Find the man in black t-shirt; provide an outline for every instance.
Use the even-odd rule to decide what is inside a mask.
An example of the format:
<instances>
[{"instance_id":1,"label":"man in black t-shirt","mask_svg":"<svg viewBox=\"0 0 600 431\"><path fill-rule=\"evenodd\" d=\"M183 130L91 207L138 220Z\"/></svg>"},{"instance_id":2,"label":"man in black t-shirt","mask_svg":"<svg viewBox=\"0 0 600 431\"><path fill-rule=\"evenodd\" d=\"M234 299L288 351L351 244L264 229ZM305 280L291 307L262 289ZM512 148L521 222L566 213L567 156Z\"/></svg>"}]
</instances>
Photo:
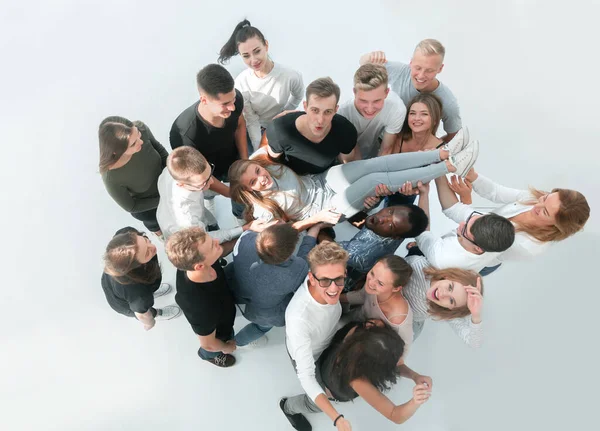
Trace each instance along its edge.
<instances>
[{"instance_id":1,"label":"man in black t-shirt","mask_svg":"<svg viewBox=\"0 0 600 431\"><path fill-rule=\"evenodd\" d=\"M209 64L199 71L197 75L197 83L200 99L181 113L173 123L170 133L170 143L173 150L184 145L195 147L214 167L214 181L209 190L230 198L229 188L221 182L228 181L227 174L230 166L235 160L248 158L246 123L242 113L244 104L242 94L234 88L234 80L230 73L222 66L215 64Z\"/></svg>"},{"instance_id":2,"label":"man in black t-shirt","mask_svg":"<svg viewBox=\"0 0 600 431\"><path fill-rule=\"evenodd\" d=\"M176 281L177 293L175 298L200 342L198 354L202 359L221 367L229 367L235 364L235 357L230 354L236 349L233 326L236 312L233 297L228 287L224 271L218 262L222 252L222 248L217 240L213 239L200 227L191 227L177 232L170 237L166 245L166 251L169 259L177 269Z\"/></svg>"},{"instance_id":3,"label":"man in black t-shirt","mask_svg":"<svg viewBox=\"0 0 600 431\"><path fill-rule=\"evenodd\" d=\"M303 105L305 112L292 112L275 119L267 128L266 137L268 144L267 149L269 156L286 165L300 175L321 173L340 161L345 162L344 155L349 155L357 144L357 131L353 124L345 118L337 114L340 89L329 77L315 80L306 88L306 100Z\"/></svg>"}]
</instances>

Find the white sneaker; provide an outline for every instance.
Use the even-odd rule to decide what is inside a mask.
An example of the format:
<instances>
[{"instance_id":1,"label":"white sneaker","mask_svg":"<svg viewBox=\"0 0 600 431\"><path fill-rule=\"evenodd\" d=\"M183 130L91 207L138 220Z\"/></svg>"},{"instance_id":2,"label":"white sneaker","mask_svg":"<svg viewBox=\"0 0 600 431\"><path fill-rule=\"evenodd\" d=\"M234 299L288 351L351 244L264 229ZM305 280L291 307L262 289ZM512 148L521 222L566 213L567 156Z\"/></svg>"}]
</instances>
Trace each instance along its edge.
<instances>
[{"instance_id":1,"label":"white sneaker","mask_svg":"<svg viewBox=\"0 0 600 431\"><path fill-rule=\"evenodd\" d=\"M161 283L157 291L155 291L153 295L155 299L156 298L163 296L171 292L172 288L170 284L166 283Z\"/></svg>"},{"instance_id":2,"label":"white sneaker","mask_svg":"<svg viewBox=\"0 0 600 431\"><path fill-rule=\"evenodd\" d=\"M466 147L470 142L470 135L467 127L463 126L457 133L451 141L446 144L446 147L450 153L450 155L456 155Z\"/></svg>"},{"instance_id":3,"label":"white sneaker","mask_svg":"<svg viewBox=\"0 0 600 431\"><path fill-rule=\"evenodd\" d=\"M162 308L163 309L157 309L157 314L155 318L155 320L169 320L177 317L181 314L181 310L178 306L172 305L171 306L167 306Z\"/></svg>"},{"instance_id":4,"label":"white sneaker","mask_svg":"<svg viewBox=\"0 0 600 431\"><path fill-rule=\"evenodd\" d=\"M461 176L459 177L465 178L470 169L472 168L476 161L478 156L479 150L479 140L472 140L464 149L454 156L451 155L450 162L455 166L456 170L455 174Z\"/></svg>"},{"instance_id":5,"label":"white sneaker","mask_svg":"<svg viewBox=\"0 0 600 431\"><path fill-rule=\"evenodd\" d=\"M264 335L258 339L246 345L242 346L237 346L238 348L245 349L254 349L266 346L268 343L268 339L266 335Z\"/></svg>"}]
</instances>

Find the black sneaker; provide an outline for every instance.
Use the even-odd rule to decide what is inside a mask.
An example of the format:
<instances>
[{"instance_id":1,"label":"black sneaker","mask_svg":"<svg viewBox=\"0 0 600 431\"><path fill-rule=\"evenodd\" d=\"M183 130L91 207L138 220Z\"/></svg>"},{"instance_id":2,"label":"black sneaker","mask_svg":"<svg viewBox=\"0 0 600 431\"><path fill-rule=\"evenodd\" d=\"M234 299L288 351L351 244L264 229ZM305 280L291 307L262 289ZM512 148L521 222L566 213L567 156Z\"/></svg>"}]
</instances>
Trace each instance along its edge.
<instances>
[{"instance_id":1,"label":"black sneaker","mask_svg":"<svg viewBox=\"0 0 600 431\"><path fill-rule=\"evenodd\" d=\"M214 358L206 360L206 361L215 365L219 367L225 368L233 366L236 362L236 361L235 357L229 354L227 354L221 353L221 354Z\"/></svg>"},{"instance_id":2,"label":"black sneaker","mask_svg":"<svg viewBox=\"0 0 600 431\"><path fill-rule=\"evenodd\" d=\"M288 400L285 397L280 400L279 404L280 408L289 421L293 428L299 431L312 431L312 427L311 425L304 415L300 414L287 414L284 409L285 402Z\"/></svg>"}]
</instances>

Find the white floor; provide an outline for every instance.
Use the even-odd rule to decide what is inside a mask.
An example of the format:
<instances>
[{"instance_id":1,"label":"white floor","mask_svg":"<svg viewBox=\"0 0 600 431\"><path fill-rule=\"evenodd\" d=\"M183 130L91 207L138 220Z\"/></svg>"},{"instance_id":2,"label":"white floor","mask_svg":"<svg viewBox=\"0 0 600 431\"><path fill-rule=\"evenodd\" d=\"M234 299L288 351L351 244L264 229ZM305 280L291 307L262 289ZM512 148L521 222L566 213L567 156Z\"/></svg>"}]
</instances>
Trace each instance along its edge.
<instances>
[{"instance_id":1,"label":"white floor","mask_svg":"<svg viewBox=\"0 0 600 431\"><path fill-rule=\"evenodd\" d=\"M328 74L342 86L342 101L351 98L352 77L361 53L383 48L391 59L408 61L414 45L425 37L438 37L447 47L446 67L440 77L458 96L463 118L483 146L477 170L510 186L564 187L580 189L588 198L594 212L585 231L530 263L512 263L486 279L486 344L480 351L469 350L444 323L428 323L409 356L409 366L434 378L433 396L403 428L409 430L591 429L596 417L598 370L597 306L600 301L596 259L600 238L597 143L600 132L597 78L598 6L584 0L557 3L528 0L496 2L464 1L396 2L279 2L133 2L64 0L60 2L31 1L5 5L0 19L2 56L0 116L5 162L2 172L4 304L1 316L0 392L2 430L129 430L156 429L291 430L276 404L280 397L301 391L283 347L283 330L272 331L270 345L262 350L236 353L239 363L226 371L201 362L196 355L198 343L184 318L160 323L146 334L137 323L115 314L106 304L100 285L102 251L115 229L134 223L107 195L97 172L97 124L108 114L144 120L167 148L169 127L177 114L195 100L195 72L213 60L238 20L246 16L269 38L272 58L303 72L305 83ZM362 401L338 406L357 430L396 430ZM389 394L398 403L408 400L412 382L402 380ZM435 232L451 229L437 208L431 218ZM309 417L316 431L333 429L323 414ZM160 251L166 280L173 280L174 270ZM236 75L243 67L237 57L228 68Z\"/></svg>"}]
</instances>

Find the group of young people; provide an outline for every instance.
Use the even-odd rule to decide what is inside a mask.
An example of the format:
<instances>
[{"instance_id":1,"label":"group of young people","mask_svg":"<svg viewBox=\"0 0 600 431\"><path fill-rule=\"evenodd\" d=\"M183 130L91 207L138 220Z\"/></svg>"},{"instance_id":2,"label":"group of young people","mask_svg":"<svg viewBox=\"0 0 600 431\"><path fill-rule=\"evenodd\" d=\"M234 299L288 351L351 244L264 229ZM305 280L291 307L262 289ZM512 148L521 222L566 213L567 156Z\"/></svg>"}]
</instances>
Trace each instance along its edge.
<instances>
[{"instance_id":1,"label":"group of young people","mask_svg":"<svg viewBox=\"0 0 600 431\"><path fill-rule=\"evenodd\" d=\"M591 211L582 193L557 187L551 191L511 189L474 171L480 145L462 124L456 96L436 78L443 68L445 50L441 43L429 38L418 43L409 64L389 61L382 51L362 55L354 79L354 98L339 107L340 89L330 78L319 78L304 88L301 73L272 61L266 37L246 20L238 24L217 58L222 64L239 53L247 67L235 80L222 65L209 63L196 74L199 100L176 117L170 132L171 154L166 151L143 122L108 116L99 126L100 174L111 197L164 243L170 262L177 268L175 305L154 309L154 298L172 291L163 281L155 247L145 233L130 227L118 230L105 249L102 287L113 310L139 320L147 331L159 320L177 317L182 311L200 341L199 357L219 367L234 366L237 347L264 345L271 328L285 326L287 351L305 394L280 399L280 408L296 430L311 430L306 413L325 412L339 430L351 430L350 422L338 412L332 401L348 401L360 396L395 424L406 421L430 396L433 380L410 369L405 361L426 320L445 320L465 343L478 347L482 341L483 278L506 262L528 258L583 229ZM434 180L444 215L459 224L457 228L440 237L430 231L429 182ZM414 380L413 398L398 406L383 394L401 377ZM238 226L221 229L215 215L214 196L229 197ZM348 221L360 229L350 240L336 242L332 225ZM471 208L471 191L501 206L486 215ZM250 323L237 333L233 331L237 303ZM405 259L394 254L405 238L414 238ZM446 134L437 137L441 121ZM303 97L303 110L296 110ZM231 263L222 259L231 253Z\"/></svg>"}]
</instances>

